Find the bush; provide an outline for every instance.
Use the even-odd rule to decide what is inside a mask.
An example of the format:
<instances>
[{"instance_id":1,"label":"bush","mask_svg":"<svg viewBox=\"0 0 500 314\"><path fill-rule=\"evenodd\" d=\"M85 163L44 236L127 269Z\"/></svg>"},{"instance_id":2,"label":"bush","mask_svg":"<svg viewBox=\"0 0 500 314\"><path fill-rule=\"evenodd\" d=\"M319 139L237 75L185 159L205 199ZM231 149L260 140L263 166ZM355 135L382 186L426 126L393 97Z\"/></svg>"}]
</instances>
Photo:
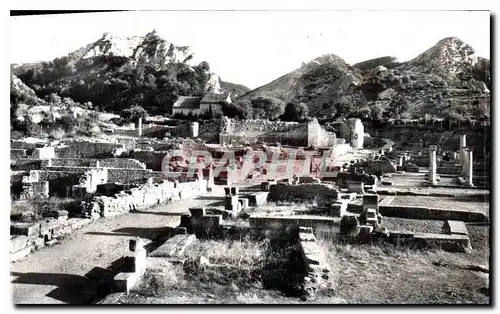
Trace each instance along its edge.
<instances>
[{"instance_id":1,"label":"bush","mask_svg":"<svg viewBox=\"0 0 500 314\"><path fill-rule=\"evenodd\" d=\"M265 97L262 96L251 99L252 115L253 119L266 119L273 120L277 118L283 114L285 109L285 105L280 99L272 97Z\"/></svg>"},{"instance_id":2,"label":"bush","mask_svg":"<svg viewBox=\"0 0 500 314\"><path fill-rule=\"evenodd\" d=\"M124 120L129 123L134 122L136 122L139 118L143 118L147 116L147 111L142 107L137 105L130 108L128 108L122 111L121 115Z\"/></svg>"},{"instance_id":3,"label":"bush","mask_svg":"<svg viewBox=\"0 0 500 314\"><path fill-rule=\"evenodd\" d=\"M309 109L307 105L303 103L288 103L285 109L283 114L280 118L280 120L285 121L295 121L300 122L304 121L308 114L308 109Z\"/></svg>"},{"instance_id":4,"label":"bush","mask_svg":"<svg viewBox=\"0 0 500 314\"><path fill-rule=\"evenodd\" d=\"M60 128L50 131L49 136L49 138L56 140L62 139L65 135L66 133Z\"/></svg>"}]
</instances>

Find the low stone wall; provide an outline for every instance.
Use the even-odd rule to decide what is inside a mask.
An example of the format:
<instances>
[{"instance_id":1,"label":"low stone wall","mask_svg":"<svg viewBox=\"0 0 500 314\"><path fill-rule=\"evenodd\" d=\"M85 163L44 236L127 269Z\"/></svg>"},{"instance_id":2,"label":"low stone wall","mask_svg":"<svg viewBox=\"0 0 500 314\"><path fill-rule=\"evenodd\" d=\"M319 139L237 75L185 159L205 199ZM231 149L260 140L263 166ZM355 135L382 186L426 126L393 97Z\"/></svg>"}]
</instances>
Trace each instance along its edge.
<instances>
[{"instance_id":1,"label":"low stone wall","mask_svg":"<svg viewBox=\"0 0 500 314\"><path fill-rule=\"evenodd\" d=\"M351 182L361 182L365 184L366 185L375 185L379 184L377 179L374 175L364 174L358 174L346 172L339 172L337 176L337 182L336 182L338 186L346 186Z\"/></svg>"},{"instance_id":2,"label":"low stone wall","mask_svg":"<svg viewBox=\"0 0 500 314\"><path fill-rule=\"evenodd\" d=\"M49 181L49 195L54 196L67 197L71 195L72 191L72 186L79 184L81 176L85 174L90 168L72 168L74 169L56 170L31 170L29 176L31 177L30 181L40 181Z\"/></svg>"},{"instance_id":3,"label":"low stone wall","mask_svg":"<svg viewBox=\"0 0 500 314\"><path fill-rule=\"evenodd\" d=\"M100 167L117 168L140 169L145 169L146 166L139 161L133 159L125 158L110 158L100 159L78 158L55 158L50 161L52 167L97 167L97 163Z\"/></svg>"},{"instance_id":4,"label":"low stone wall","mask_svg":"<svg viewBox=\"0 0 500 314\"><path fill-rule=\"evenodd\" d=\"M384 216L412 219L435 220L456 220L468 222L489 222L489 217L482 212L470 210L470 211L454 209L449 209L433 208L399 205L379 205L379 212ZM348 209L351 212L362 213L362 205L349 204Z\"/></svg>"},{"instance_id":5,"label":"low stone wall","mask_svg":"<svg viewBox=\"0 0 500 314\"><path fill-rule=\"evenodd\" d=\"M128 183L139 182L146 180L149 178L155 178L159 179L163 177L161 172L155 172L149 169L135 169L113 168L108 168L108 182Z\"/></svg>"},{"instance_id":6,"label":"low stone wall","mask_svg":"<svg viewBox=\"0 0 500 314\"><path fill-rule=\"evenodd\" d=\"M440 166L438 167L437 168L437 173L444 174L448 174L459 175L462 173L462 169L463 169L461 165L457 163L448 163L442 162Z\"/></svg>"},{"instance_id":7,"label":"low stone wall","mask_svg":"<svg viewBox=\"0 0 500 314\"><path fill-rule=\"evenodd\" d=\"M453 209L428 208L426 207L402 206L391 205L389 206L379 206L379 212L384 216L405 218L414 219L439 220L458 220L468 222L482 222L489 221L489 217L482 212Z\"/></svg>"},{"instance_id":8,"label":"low stone wall","mask_svg":"<svg viewBox=\"0 0 500 314\"><path fill-rule=\"evenodd\" d=\"M436 248L440 248L446 251L464 253L469 253L473 250L468 235L452 234L419 233L407 232L395 232L391 231L389 237L389 241L398 245L407 245L421 249Z\"/></svg>"},{"instance_id":9,"label":"low stone wall","mask_svg":"<svg viewBox=\"0 0 500 314\"><path fill-rule=\"evenodd\" d=\"M130 152L129 157L139 161L140 162L145 164L147 169L151 169L155 171L162 171L162 163L165 157L168 153L168 151L151 151L141 150L137 151Z\"/></svg>"},{"instance_id":10,"label":"low stone wall","mask_svg":"<svg viewBox=\"0 0 500 314\"><path fill-rule=\"evenodd\" d=\"M43 248L46 242L61 238L76 231L86 225L90 224L93 220L82 218L68 218L66 215L58 218L50 218L43 222L31 223L11 223L10 233L11 235L11 242L10 257L12 261L17 261L28 255L34 251Z\"/></svg>"},{"instance_id":11,"label":"low stone wall","mask_svg":"<svg viewBox=\"0 0 500 314\"><path fill-rule=\"evenodd\" d=\"M32 170L37 170L41 169L41 160L39 159L25 158L21 158L19 159L15 159L13 164L11 165L11 169L14 170L18 171L23 170L27 171Z\"/></svg>"},{"instance_id":12,"label":"low stone wall","mask_svg":"<svg viewBox=\"0 0 500 314\"><path fill-rule=\"evenodd\" d=\"M320 233L335 234L339 232L340 220L339 218L319 216L305 215L279 216L253 215L249 217L250 228L256 233L265 234L265 231L280 232L287 232L295 230L299 227L312 227L316 233Z\"/></svg>"},{"instance_id":13,"label":"low stone wall","mask_svg":"<svg viewBox=\"0 0 500 314\"><path fill-rule=\"evenodd\" d=\"M161 183L151 184L145 184L139 187L120 192L112 197L104 196L95 196L92 202L84 202L83 205L86 209L89 208L94 211L99 210L100 216L105 217L126 213L132 210L143 209L155 205L165 203L172 200L179 200L191 198L205 192L207 184L206 180L191 181L193 182L178 183L167 181ZM97 202L98 206L93 205ZM95 213L86 213L91 215Z\"/></svg>"},{"instance_id":14,"label":"low stone wall","mask_svg":"<svg viewBox=\"0 0 500 314\"><path fill-rule=\"evenodd\" d=\"M332 278L330 278L332 273L324 258L324 253L317 244L316 239L313 233L313 228L307 227L299 227L299 245L302 258L305 269L305 274L303 286L303 292L308 299L315 299L318 291L329 289L333 293L335 289Z\"/></svg>"},{"instance_id":15,"label":"low stone wall","mask_svg":"<svg viewBox=\"0 0 500 314\"><path fill-rule=\"evenodd\" d=\"M10 156L11 160L16 159L22 158L26 158L27 156L27 150L25 149L10 149Z\"/></svg>"},{"instance_id":16,"label":"low stone wall","mask_svg":"<svg viewBox=\"0 0 500 314\"><path fill-rule=\"evenodd\" d=\"M102 142L98 142L78 140L74 140L72 141L66 141L60 146L56 146L55 149L56 158L108 158L113 156L113 152L118 149L126 150L123 144L115 143Z\"/></svg>"},{"instance_id":17,"label":"low stone wall","mask_svg":"<svg viewBox=\"0 0 500 314\"><path fill-rule=\"evenodd\" d=\"M371 160L363 162L363 168L366 172L370 174L374 174L378 172L387 173L392 173L396 172L396 165L390 161L388 160Z\"/></svg>"},{"instance_id":18,"label":"low stone wall","mask_svg":"<svg viewBox=\"0 0 500 314\"><path fill-rule=\"evenodd\" d=\"M339 199L339 191L337 186L331 184L321 183L309 183L297 185L291 185L282 183L270 185L270 199L274 201L286 201L292 199L315 200L329 204L330 204Z\"/></svg>"},{"instance_id":19,"label":"low stone wall","mask_svg":"<svg viewBox=\"0 0 500 314\"><path fill-rule=\"evenodd\" d=\"M50 167L97 167L98 164L100 167L117 168L140 169L146 169L146 165L137 160L125 158L87 159L89 158L54 158L49 160L45 160L29 158L22 158L14 161L14 163L11 168L14 170L31 170L50 169Z\"/></svg>"},{"instance_id":20,"label":"low stone wall","mask_svg":"<svg viewBox=\"0 0 500 314\"><path fill-rule=\"evenodd\" d=\"M10 143L10 148L13 149L21 149L31 151L37 147L44 144L43 142L37 143L28 142L21 140L12 140Z\"/></svg>"}]
</instances>

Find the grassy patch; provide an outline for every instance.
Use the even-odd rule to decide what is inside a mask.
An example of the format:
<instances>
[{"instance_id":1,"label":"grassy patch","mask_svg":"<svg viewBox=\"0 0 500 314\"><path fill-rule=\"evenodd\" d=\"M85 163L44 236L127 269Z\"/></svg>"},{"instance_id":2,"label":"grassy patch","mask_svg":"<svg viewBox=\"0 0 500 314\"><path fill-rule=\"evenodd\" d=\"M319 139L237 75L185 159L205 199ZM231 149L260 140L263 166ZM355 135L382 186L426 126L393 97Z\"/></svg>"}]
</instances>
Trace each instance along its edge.
<instances>
[{"instance_id":1,"label":"grassy patch","mask_svg":"<svg viewBox=\"0 0 500 314\"><path fill-rule=\"evenodd\" d=\"M477 263L488 265L484 246L476 246L471 254L451 253L440 250L431 250L421 251L395 247L391 245L345 245L328 241L320 241L320 245L324 251L331 269L338 273L338 283L337 296L351 303L418 304L489 304L488 274L477 271L472 271L461 266ZM472 239L484 242L484 230L479 231L473 228L469 230Z\"/></svg>"}]
</instances>

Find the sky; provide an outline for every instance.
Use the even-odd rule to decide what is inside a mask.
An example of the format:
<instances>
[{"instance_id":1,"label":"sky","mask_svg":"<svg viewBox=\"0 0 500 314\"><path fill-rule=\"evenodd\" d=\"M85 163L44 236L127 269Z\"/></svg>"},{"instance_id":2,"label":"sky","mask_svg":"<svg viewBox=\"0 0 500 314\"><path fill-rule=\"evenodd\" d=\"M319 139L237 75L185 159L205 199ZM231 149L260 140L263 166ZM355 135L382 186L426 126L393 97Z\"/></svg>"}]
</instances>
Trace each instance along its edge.
<instances>
[{"instance_id":1,"label":"sky","mask_svg":"<svg viewBox=\"0 0 500 314\"><path fill-rule=\"evenodd\" d=\"M105 31L117 36L142 36L154 29L166 40L179 46L190 46L195 55L195 62L207 60L212 70L225 81L242 84L250 88L259 87L301 66L302 62L306 62L325 54L335 54L350 64L382 56L395 56L400 62L412 59L446 37L457 37L474 47L478 56L490 58L490 13L485 11L280 11L135 11L127 12L90 13L10 17L8 34L10 63L19 63L50 60L67 54L99 39Z\"/></svg>"}]
</instances>

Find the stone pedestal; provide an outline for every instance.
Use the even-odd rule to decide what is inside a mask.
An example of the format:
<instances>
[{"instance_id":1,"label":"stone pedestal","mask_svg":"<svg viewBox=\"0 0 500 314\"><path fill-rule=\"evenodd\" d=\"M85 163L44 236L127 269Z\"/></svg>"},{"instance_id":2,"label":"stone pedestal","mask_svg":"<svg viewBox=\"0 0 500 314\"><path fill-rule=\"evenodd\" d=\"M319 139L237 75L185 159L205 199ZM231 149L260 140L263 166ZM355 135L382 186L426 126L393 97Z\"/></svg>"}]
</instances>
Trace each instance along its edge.
<instances>
[{"instance_id":1,"label":"stone pedestal","mask_svg":"<svg viewBox=\"0 0 500 314\"><path fill-rule=\"evenodd\" d=\"M142 136L142 117L139 117L137 125L137 132L139 133L137 133L139 137Z\"/></svg>"},{"instance_id":2,"label":"stone pedestal","mask_svg":"<svg viewBox=\"0 0 500 314\"><path fill-rule=\"evenodd\" d=\"M429 147L429 166L428 183L433 185L437 184L436 175L436 168L437 170L436 161L436 154L437 148L434 144Z\"/></svg>"},{"instance_id":3,"label":"stone pedestal","mask_svg":"<svg viewBox=\"0 0 500 314\"><path fill-rule=\"evenodd\" d=\"M467 159L466 168L466 174L464 177L468 186L474 186L473 183L472 178L473 180L473 150L471 149L466 149L466 157L467 155L466 161Z\"/></svg>"},{"instance_id":4,"label":"stone pedestal","mask_svg":"<svg viewBox=\"0 0 500 314\"><path fill-rule=\"evenodd\" d=\"M466 151L465 151L467 147L466 144L466 134L461 132L460 137L459 149L460 155L460 164L462 165L464 173L463 174L465 178L465 170L467 163L467 158Z\"/></svg>"}]
</instances>

